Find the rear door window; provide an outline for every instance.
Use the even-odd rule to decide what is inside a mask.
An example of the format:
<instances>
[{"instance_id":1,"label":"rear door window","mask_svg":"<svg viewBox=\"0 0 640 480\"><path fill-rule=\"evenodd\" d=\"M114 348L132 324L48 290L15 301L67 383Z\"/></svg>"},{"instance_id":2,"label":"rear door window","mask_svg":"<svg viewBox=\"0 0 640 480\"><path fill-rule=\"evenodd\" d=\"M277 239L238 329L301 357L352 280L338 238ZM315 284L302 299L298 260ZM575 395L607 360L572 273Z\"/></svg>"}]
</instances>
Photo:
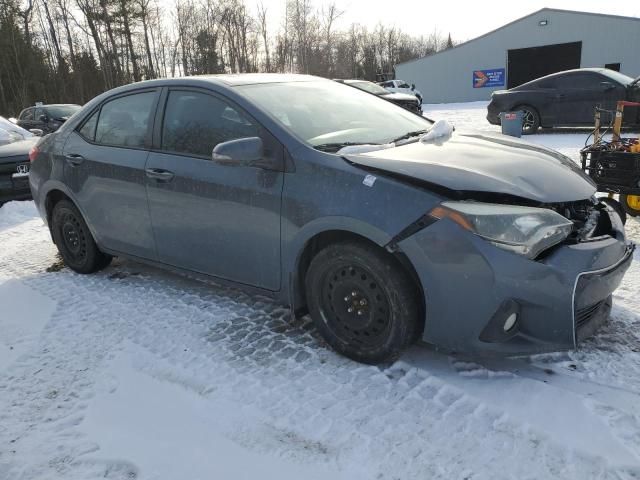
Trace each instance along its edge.
<instances>
[{"instance_id":1,"label":"rear door window","mask_svg":"<svg viewBox=\"0 0 640 480\"><path fill-rule=\"evenodd\" d=\"M239 109L223 99L204 93L193 91L171 90L167 99L162 130L161 150L165 151L205 157L210 158L214 147L220 143L235 139L260 136L260 128Z\"/></svg>"},{"instance_id":2,"label":"rear door window","mask_svg":"<svg viewBox=\"0 0 640 480\"><path fill-rule=\"evenodd\" d=\"M149 123L156 99L156 91L148 91L117 98L104 104L100 111L95 132L95 142L106 145L126 147L142 148L146 145L149 129Z\"/></svg>"}]
</instances>

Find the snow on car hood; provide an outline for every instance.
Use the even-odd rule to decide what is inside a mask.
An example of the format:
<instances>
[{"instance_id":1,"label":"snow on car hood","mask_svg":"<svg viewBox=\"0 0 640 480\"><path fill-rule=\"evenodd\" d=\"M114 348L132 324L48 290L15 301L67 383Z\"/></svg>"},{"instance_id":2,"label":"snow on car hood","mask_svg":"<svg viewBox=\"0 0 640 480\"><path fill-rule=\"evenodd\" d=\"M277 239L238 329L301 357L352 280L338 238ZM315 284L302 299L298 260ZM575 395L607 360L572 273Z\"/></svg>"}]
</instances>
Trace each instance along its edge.
<instances>
[{"instance_id":1,"label":"snow on car hood","mask_svg":"<svg viewBox=\"0 0 640 480\"><path fill-rule=\"evenodd\" d=\"M543 203L565 202L586 199L595 194L596 187L589 177L571 160L558 152L509 137L471 132L454 133L443 141L430 143L416 142L393 148L358 154L341 155L354 164L421 180L453 190L509 194Z\"/></svg>"},{"instance_id":2,"label":"snow on car hood","mask_svg":"<svg viewBox=\"0 0 640 480\"><path fill-rule=\"evenodd\" d=\"M4 145L30 138L34 136L32 133L13 123L1 116L0 117L0 145Z\"/></svg>"}]
</instances>

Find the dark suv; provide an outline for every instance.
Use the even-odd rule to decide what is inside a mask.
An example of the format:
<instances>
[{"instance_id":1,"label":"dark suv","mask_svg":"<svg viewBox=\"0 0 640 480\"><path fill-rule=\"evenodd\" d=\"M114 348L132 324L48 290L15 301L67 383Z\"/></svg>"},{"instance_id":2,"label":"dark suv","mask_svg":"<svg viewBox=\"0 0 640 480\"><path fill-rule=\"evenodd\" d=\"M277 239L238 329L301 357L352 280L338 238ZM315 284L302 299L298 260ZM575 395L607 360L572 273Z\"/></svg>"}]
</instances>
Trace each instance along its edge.
<instances>
[{"instance_id":1,"label":"dark suv","mask_svg":"<svg viewBox=\"0 0 640 480\"><path fill-rule=\"evenodd\" d=\"M26 130L39 129L45 134L51 133L55 131L70 117L82 107L80 105L72 104L53 104L49 105L39 105L24 109L19 115L17 124Z\"/></svg>"}]
</instances>

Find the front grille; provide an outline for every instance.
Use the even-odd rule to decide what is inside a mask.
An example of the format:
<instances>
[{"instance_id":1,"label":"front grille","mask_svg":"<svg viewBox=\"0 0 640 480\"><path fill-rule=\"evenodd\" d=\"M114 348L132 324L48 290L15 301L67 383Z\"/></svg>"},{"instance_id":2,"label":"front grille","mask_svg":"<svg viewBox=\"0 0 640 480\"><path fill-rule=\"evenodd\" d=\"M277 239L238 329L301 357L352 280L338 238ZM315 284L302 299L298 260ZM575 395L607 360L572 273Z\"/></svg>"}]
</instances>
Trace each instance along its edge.
<instances>
[{"instance_id":1,"label":"front grille","mask_svg":"<svg viewBox=\"0 0 640 480\"><path fill-rule=\"evenodd\" d=\"M594 304L577 310L575 313L575 325L576 329L578 329L586 324L596 315L597 315L601 307L606 303L606 299Z\"/></svg>"}]
</instances>

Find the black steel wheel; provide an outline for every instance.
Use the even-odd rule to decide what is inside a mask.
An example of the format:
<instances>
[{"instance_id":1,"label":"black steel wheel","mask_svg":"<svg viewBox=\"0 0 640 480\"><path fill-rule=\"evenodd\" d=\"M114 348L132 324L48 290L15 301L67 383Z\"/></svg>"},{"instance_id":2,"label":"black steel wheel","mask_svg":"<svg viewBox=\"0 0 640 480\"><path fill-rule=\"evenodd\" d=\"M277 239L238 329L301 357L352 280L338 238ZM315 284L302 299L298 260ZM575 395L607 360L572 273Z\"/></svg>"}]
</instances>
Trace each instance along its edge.
<instances>
[{"instance_id":1,"label":"black steel wheel","mask_svg":"<svg viewBox=\"0 0 640 480\"><path fill-rule=\"evenodd\" d=\"M514 110L518 110L523 112L523 116L522 133L525 135L535 134L540 126L540 118L538 113L536 109L528 105L520 105L522 106L515 107Z\"/></svg>"},{"instance_id":2,"label":"black steel wheel","mask_svg":"<svg viewBox=\"0 0 640 480\"><path fill-rule=\"evenodd\" d=\"M625 212L629 215L635 217L640 216L640 195L634 195L620 194L620 203Z\"/></svg>"},{"instance_id":3,"label":"black steel wheel","mask_svg":"<svg viewBox=\"0 0 640 480\"><path fill-rule=\"evenodd\" d=\"M113 258L99 250L81 214L75 205L67 200L62 200L54 206L51 219L51 230L54 241L66 265L78 273L92 273L107 267Z\"/></svg>"},{"instance_id":4,"label":"black steel wheel","mask_svg":"<svg viewBox=\"0 0 640 480\"><path fill-rule=\"evenodd\" d=\"M613 198L609 197L602 197L598 199L604 203L613 208L618 214L623 224L626 224L627 218L627 214L621 203Z\"/></svg>"},{"instance_id":5,"label":"black steel wheel","mask_svg":"<svg viewBox=\"0 0 640 480\"><path fill-rule=\"evenodd\" d=\"M355 243L343 243L330 246L318 253L312 261L306 276L306 294L310 313L318 329L328 343L338 352L357 361L367 363L377 363L394 360L415 338L418 322L419 301L415 286L394 258L374 246Z\"/></svg>"}]
</instances>

